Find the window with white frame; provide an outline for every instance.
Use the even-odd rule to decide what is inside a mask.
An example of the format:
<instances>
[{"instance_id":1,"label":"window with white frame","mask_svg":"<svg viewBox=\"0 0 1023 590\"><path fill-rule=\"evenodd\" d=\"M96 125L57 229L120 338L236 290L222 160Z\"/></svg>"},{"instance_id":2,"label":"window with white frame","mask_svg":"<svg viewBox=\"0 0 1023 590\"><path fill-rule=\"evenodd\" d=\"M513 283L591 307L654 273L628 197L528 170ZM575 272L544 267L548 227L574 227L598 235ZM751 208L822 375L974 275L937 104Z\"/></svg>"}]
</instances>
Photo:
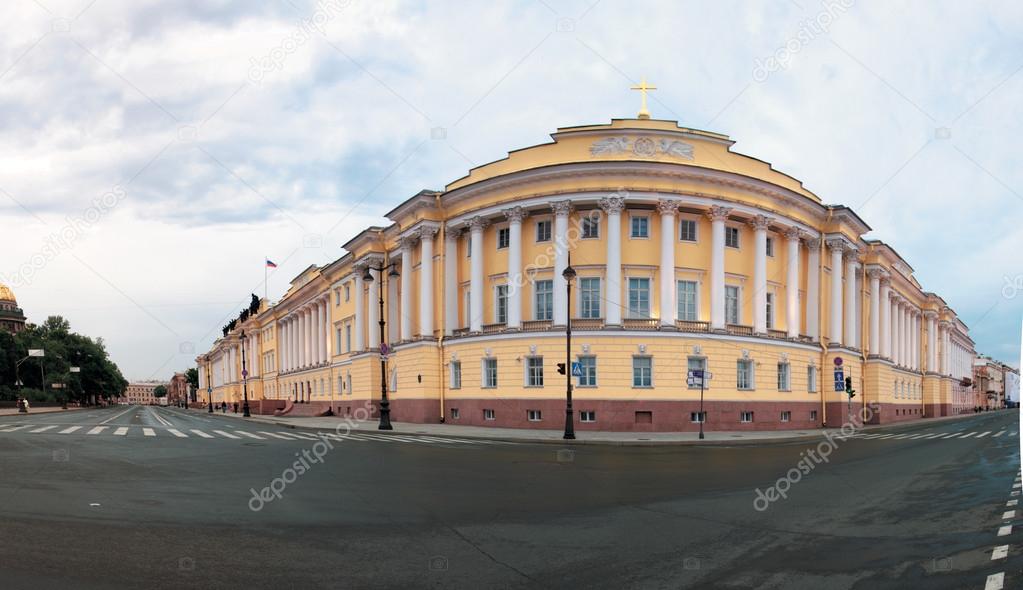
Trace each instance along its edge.
<instances>
[{"instance_id":1,"label":"window with white frame","mask_svg":"<svg viewBox=\"0 0 1023 590\"><path fill-rule=\"evenodd\" d=\"M702 412L691 412L691 417L690 419L692 423L706 423L706 411Z\"/></svg>"},{"instance_id":2,"label":"window with white frame","mask_svg":"<svg viewBox=\"0 0 1023 590\"><path fill-rule=\"evenodd\" d=\"M810 413L810 420L815 421L817 420L817 410L811 410Z\"/></svg>"},{"instance_id":3,"label":"window with white frame","mask_svg":"<svg viewBox=\"0 0 1023 590\"><path fill-rule=\"evenodd\" d=\"M596 415L595 411L584 410L580 412L580 422L589 423L596 422Z\"/></svg>"},{"instance_id":4,"label":"window with white frame","mask_svg":"<svg viewBox=\"0 0 1023 590\"><path fill-rule=\"evenodd\" d=\"M779 391L790 391L790 365L786 362L779 362L777 365L777 387Z\"/></svg>"},{"instance_id":5,"label":"window with white frame","mask_svg":"<svg viewBox=\"0 0 1023 590\"><path fill-rule=\"evenodd\" d=\"M344 298L345 302L351 301L350 300L350 284L345 284L344 287Z\"/></svg>"},{"instance_id":6,"label":"window with white frame","mask_svg":"<svg viewBox=\"0 0 1023 590\"><path fill-rule=\"evenodd\" d=\"M695 220L682 218L680 221L680 241L695 242L697 241L697 223Z\"/></svg>"},{"instance_id":7,"label":"window with white frame","mask_svg":"<svg viewBox=\"0 0 1023 590\"><path fill-rule=\"evenodd\" d=\"M817 393L817 369L814 365L807 366L807 391L810 393Z\"/></svg>"},{"instance_id":8,"label":"window with white frame","mask_svg":"<svg viewBox=\"0 0 1023 590\"><path fill-rule=\"evenodd\" d=\"M546 242L551 241L551 220L545 220L537 221L536 226L536 242Z\"/></svg>"},{"instance_id":9,"label":"window with white frame","mask_svg":"<svg viewBox=\"0 0 1023 590\"><path fill-rule=\"evenodd\" d=\"M588 215L581 218L581 239L595 239L599 238L599 217L592 215Z\"/></svg>"},{"instance_id":10,"label":"window with white frame","mask_svg":"<svg viewBox=\"0 0 1023 590\"><path fill-rule=\"evenodd\" d=\"M754 389L753 361L746 359L739 359L737 362L737 389L742 390L750 390Z\"/></svg>"},{"instance_id":11,"label":"window with white frame","mask_svg":"<svg viewBox=\"0 0 1023 590\"><path fill-rule=\"evenodd\" d=\"M740 422L745 423L752 423L754 420L754 413L751 411L741 411L740 414Z\"/></svg>"},{"instance_id":12,"label":"window with white frame","mask_svg":"<svg viewBox=\"0 0 1023 590\"><path fill-rule=\"evenodd\" d=\"M496 419L496 415L495 410L491 409L484 409L483 412L485 420L491 421Z\"/></svg>"},{"instance_id":13,"label":"window with white frame","mask_svg":"<svg viewBox=\"0 0 1023 590\"><path fill-rule=\"evenodd\" d=\"M577 361L581 369L581 375L577 378L579 387L595 387L597 384L597 376L596 357L592 355L579 356Z\"/></svg>"},{"instance_id":14,"label":"window with white frame","mask_svg":"<svg viewBox=\"0 0 1023 590\"><path fill-rule=\"evenodd\" d=\"M498 384L498 368L497 359L493 358L484 358L482 362L482 373L483 371L482 387L487 388L496 388Z\"/></svg>"},{"instance_id":15,"label":"window with white frame","mask_svg":"<svg viewBox=\"0 0 1023 590\"><path fill-rule=\"evenodd\" d=\"M780 421L783 422L790 422L791 420L791 411L781 411L780 416Z\"/></svg>"},{"instance_id":16,"label":"window with white frame","mask_svg":"<svg viewBox=\"0 0 1023 590\"><path fill-rule=\"evenodd\" d=\"M535 357L527 357L526 376L526 387L543 387L544 383L543 356Z\"/></svg>"},{"instance_id":17,"label":"window with white frame","mask_svg":"<svg viewBox=\"0 0 1023 590\"><path fill-rule=\"evenodd\" d=\"M342 348L342 327L335 327L335 350L339 352Z\"/></svg>"},{"instance_id":18,"label":"window with white frame","mask_svg":"<svg viewBox=\"0 0 1023 590\"><path fill-rule=\"evenodd\" d=\"M462 374L460 361L450 361L450 389L461 389L461 382Z\"/></svg>"},{"instance_id":19,"label":"window with white frame","mask_svg":"<svg viewBox=\"0 0 1023 590\"><path fill-rule=\"evenodd\" d=\"M739 237L740 233L737 227L729 226L725 228L725 246L738 249L740 246Z\"/></svg>"},{"instance_id":20,"label":"window with white frame","mask_svg":"<svg viewBox=\"0 0 1023 590\"><path fill-rule=\"evenodd\" d=\"M534 283L534 319L539 320L551 320L553 316L553 280L536 280Z\"/></svg>"},{"instance_id":21,"label":"window with white frame","mask_svg":"<svg viewBox=\"0 0 1023 590\"><path fill-rule=\"evenodd\" d=\"M579 305L580 317L585 318L601 318L600 293L600 286L601 280L597 277L585 277L579 279L579 288L580 298Z\"/></svg>"},{"instance_id":22,"label":"window with white frame","mask_svg":"<svg viewBox=\"0 0 1023 590\"><path fill-rule=\"evenodd\" d=\"M677 282L677 309L678 319L686 321L698 321L697 296L697 282L689 280L681 280Z\"/></svg>"},{"instance_id":23,"label":"window with white frame","mask_svg":"<svg viewBox=\"0 0 1023 590\"><path fill-rule=\"evenodd\" d=\"M456 420L460 419L460 415L459 408L452 408L450 409L451 419Z\"/></svg>"},{"instance_id":24,"label":"window with white frame","mask_svg":"<svg viewBox=\"0 0 1023 590\"><path fill-rule=\"evenodd\" d=\"M687 359L687 370L686 374L687 380L690 371L706 371L707 360L705 357L695 356L689 356ZM689 389L700 389L699 385L690 385ZM705 389L707 384L705 381L704 385Z\"/></svg>"},{"instance_id":25,"label":"window with white frame","mask_svg":"<svg viewBox=\"0 0 1023 590\"><path fill-rule=\"evenodd\" d=\"M495 287L495 319L497 323L502 324L507 323L508 289L508 285L499 285Z\"/></svg>"},{"instance_id":26,"label":"window with white frame","mask_svg":"<svg viewBox=\"0 0 1023 590\"><path fill-rule=\"evenodd\" d=\"M767 237L765 246L766 250L766 255L770 257L774 257L774 241L773 237Z\"/></svg>"},{"instance_id":27,"label":"window with white frame","mask_svg":"<svg viewBox=\"0 0 1023 590\"><path fill-rule=\"evenodd\" d=\"M628 278L628 312L630 318L650 318L650 278Z\"/></svg>"},{"instance_id":28,"label":"window with white frame","mask_svg":"<svg viewBox=\"0 0 1023 590\"><path fill-rule=\"evenodd\" d=\"M345 348L346 352L351 352L352 348L352 328L351 324L345 324Z\"/></svg>"},{"instance_id":29,"label":"window with white frame","mask_svg":"<svg viewBox=\"0 0 1023 590\"><path fill-rule=\"evenodd\" d=\"M503 249L508 248L510 240L510 232L509 228L499 228L497 231L497 249Z\"/></svg>"},{"instance_id":30,"label":"window with white frame","mask_svg":"<svg viewBox=\"0 0 1023 590\"><path fill-rule=\"evenodd\" d=\"M646 356L635 356L633 359L633 387L652 387L652 357Z\"/></svg>"},{"instance_id":31,"label":"window with white frame","mask_svg":"<svg viewBox=\"0 0 1023 590\"><path fill-rule=\"evenodd\" d=\"M740 324L740 287L732 285L725 285L725 307L726 323L731 324Z\"/></svg>"},{"instance_id":32,"label":"window with white frame","mask_svg":"<svg viewBox=\"0 0 1023 590\"><path fill-rule=\"evenodd\" d=\"M335 306L339 306L341 301L341 296L340 289L336 289L334 290L335 300Z\"/></svg>"},{"instance_id":33,"label":"window with white frame","mask_svg":"<svg viewBox=\"0 0 1023 590\"><path fill-rule=\"evenodd\" d=\"M766 302L766 327L769 329L774 329L774 324L775 309L774 300L774 293L769 292L765 294Z\"/></svg>"},{"instance_id":34,"label":"window with white frame","mask_svg":"<svg viewBox=\"0 0 1023 590\"><path fill-rule=\"evenodd\" d=\"M527 420L531 422L538 422L542 420L542 414L541 410L527 410Z\"/></svg>"},{"instance_id":35,"label":"window with white frame","mask_svg":"<svg viewBox=\"0 0 1023 590\"><path fill-rule=\"evenodd\" d=\"M630 236L633 238L649 238L649 219L647 216L637 215L631 216L630 227Z\"/></svg>"}]
</instances>

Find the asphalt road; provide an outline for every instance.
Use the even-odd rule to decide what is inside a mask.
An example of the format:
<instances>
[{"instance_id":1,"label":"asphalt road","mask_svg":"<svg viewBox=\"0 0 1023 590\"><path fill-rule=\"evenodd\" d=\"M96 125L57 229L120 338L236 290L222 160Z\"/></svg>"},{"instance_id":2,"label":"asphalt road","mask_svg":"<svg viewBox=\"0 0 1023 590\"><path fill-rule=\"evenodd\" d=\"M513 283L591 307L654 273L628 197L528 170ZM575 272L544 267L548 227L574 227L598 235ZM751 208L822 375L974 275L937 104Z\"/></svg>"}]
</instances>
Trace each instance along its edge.
<instances>
[{"instance_id":1,"label":"asphalt road","mask_svg":"<svg viewBox=\"0 0 1023 590\"><path fill-rule=\"evenodd\" d=\"M0 417L0 588L612 588L945 589L984 588L989 575L1004 574L1003 588L1023 588L1023 532L998 528L1023 521L1007 514L1020 464L1017 412L992 413L959 420L895 427L836 442L827 461L793 473L818 444L805 441L747 446L617 447L495 443L420 436L385 439L370 436L318 439L302 432L193 410L124 407L63 413ZM787 474L794 481L776 501L756 500ZM993 550L1007 545L1007 557L992 560Z\"/></svg>"}]
</instances>

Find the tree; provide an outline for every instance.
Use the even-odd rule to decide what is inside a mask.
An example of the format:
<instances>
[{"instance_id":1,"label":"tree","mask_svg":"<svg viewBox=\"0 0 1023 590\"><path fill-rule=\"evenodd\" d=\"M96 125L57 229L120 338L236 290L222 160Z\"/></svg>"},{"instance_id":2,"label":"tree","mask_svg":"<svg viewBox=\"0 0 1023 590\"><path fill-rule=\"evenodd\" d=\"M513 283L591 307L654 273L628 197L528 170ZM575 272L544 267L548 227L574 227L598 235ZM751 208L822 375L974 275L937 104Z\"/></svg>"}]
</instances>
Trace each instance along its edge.
<instances>
[{"instance_id":1,"label":"tree","mask_svg":"<svg viewBox=\"0 0 1023 590\"><path fill-rule=\"evenodd\" d=\"M185 377L187 382L191 385L194 390L198 390L199 386L199 376L198 369L194 367L185 370Z\"/></svg>"},{"instance_id":2,"label":"tree","mask_svg":"<svg viewBox=\"0 0 1023 590\"><path fill-rule=\"evenodd\" d=\"M153 394L155 398L160 398L167 396L167 388L163 385L159 385L154 388Z\"/></svg>"}]
</instances>

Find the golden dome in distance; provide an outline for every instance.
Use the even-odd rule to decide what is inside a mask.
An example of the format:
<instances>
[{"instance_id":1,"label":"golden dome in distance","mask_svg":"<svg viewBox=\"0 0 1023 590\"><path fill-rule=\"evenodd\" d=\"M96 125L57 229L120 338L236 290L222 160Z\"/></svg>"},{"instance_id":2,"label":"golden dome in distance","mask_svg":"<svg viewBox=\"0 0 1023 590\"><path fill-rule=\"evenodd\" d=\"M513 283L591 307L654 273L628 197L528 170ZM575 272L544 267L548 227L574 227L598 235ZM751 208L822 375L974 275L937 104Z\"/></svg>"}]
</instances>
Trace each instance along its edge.
<instances>
[{"instance_id":1,"label":"golden dome in distance","mask_svg":"<svg viewBox=\"0 0 1023 590\"><path fill-rule=\"evenodd\" d=\"M0 301L5 301L16 302L15 296L13 292L6 284L0 283Z\"/></svg>"}]
</instances>

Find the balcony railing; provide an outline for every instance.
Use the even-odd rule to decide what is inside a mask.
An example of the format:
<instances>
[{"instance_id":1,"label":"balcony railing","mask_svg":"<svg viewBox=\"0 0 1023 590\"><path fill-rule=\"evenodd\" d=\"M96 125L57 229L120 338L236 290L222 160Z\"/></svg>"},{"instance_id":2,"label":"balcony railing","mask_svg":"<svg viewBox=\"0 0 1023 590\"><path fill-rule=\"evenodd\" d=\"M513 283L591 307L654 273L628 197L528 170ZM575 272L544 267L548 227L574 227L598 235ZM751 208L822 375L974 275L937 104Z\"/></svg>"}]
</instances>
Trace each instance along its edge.
<instances>
[{"instance_id":1,"label":"balcony railing","mask_svg":"<svg viewBox=\"0 0 1023 590\"><path fill-rule=\"evenodd\" d=\"M504 330L507 324L503 323L484 324L482 327L482 334L495 334L500 332Z\"/></svg>"},{"instance_id":2,"label":"balcony railing","mask_svg":"<svg viewBox=\"0 0 1023 590\"><path fill-rule=\"evenodd\" d=\"M776 339L787 339L787 332L781 330L769 329L768 332L768 337Z\"/></svg>"},{"instance_id":3,"label":"balcony railing","mask_svg":"<svg viewBox=\"0 0 1023 590\"><path fill-rule=\"evenodd\" d=\"M754 334L753 327L744 325L732 324L727 324L727 332L732 335L749 336L753 336Z\"/></svg>"},{"instance_id":4,"label":"balcony railing","mask_svg":"<svg viewBox=\"0 0 1023 590\"><path fill-rule=\"evenodd\" d=\"M676 325L679 330L683 332L696 333L705 333L709 332L710 323L701 321L677 320Z\"/></svg>"},{"instance_id":5,"label":"balcony railing","mask_svg":"<svg viewBox=\"0 0 1023 590\"><path fill-rule=\"evenodd\" d=\"M623 327L628 330L657 330L659 325L660 320L653 318L625 318L623 321Z\"/></svg>"},{"instance_id":6,"label":"balcony railing","mask_svg":"<svg viewBox=\"0 0 1023 590\"><path fill-rule=\"evenodd\" d=\"M522 331L527 332L549 331L552 325L552 320L527 320L522 322Z\"/></svg>"},{"instance_id":7,"label":"balcony railing","mask_svg":"<svg viewBox=\"0 0 1023 590\"><path fill-rule=\"evenodd\" d=\"M599 318L573 318L571 321L573 330L599 330L603 328L603 319Z\"/></svg>"}]
</instances>

